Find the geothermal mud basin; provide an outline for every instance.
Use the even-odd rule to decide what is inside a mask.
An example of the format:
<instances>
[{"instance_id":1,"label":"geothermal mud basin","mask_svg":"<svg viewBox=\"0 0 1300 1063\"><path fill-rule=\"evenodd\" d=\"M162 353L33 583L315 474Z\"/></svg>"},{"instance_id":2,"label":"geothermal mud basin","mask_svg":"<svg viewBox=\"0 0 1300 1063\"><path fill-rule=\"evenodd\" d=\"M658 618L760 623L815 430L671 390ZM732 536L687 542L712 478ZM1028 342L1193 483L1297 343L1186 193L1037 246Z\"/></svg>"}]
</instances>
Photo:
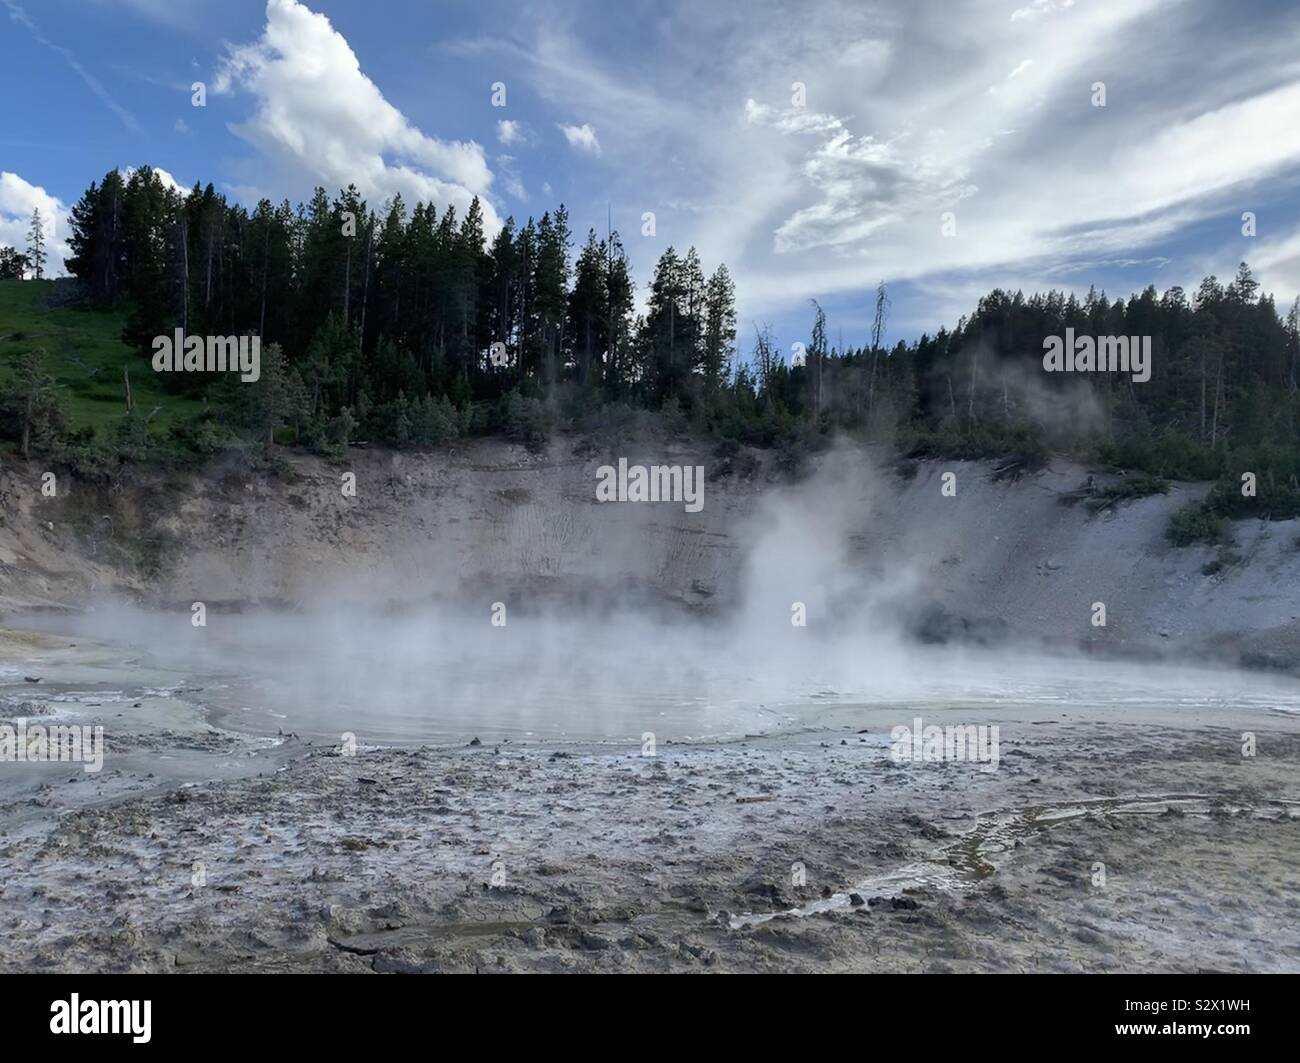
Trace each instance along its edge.
<instances>
[{"instance_id":1,"label":"geothermal mud basin","mask_svg":"<svg viewBox=\"0 0 1300 1063\"><path fill-rule=\"evenodd\" d=\"M194 631L185 613L137 614L100 607L81 616L44 617L0 634L0 719L101 724L106 732L103 770L66 763L0 763L0 897L9 916L0 951L3 970L356 970L360 971L691 970L925 971L1300 970L1300 697L1293 679L1159 665L868 644L854 637L776 656L761 632L721 633L704 625L520 617L498 648L471 626L487 620L470 612L357 618L221 613ZM998 765L894 761L890 731L917 719L999 727Z\"/></svg>"}]
</instances>

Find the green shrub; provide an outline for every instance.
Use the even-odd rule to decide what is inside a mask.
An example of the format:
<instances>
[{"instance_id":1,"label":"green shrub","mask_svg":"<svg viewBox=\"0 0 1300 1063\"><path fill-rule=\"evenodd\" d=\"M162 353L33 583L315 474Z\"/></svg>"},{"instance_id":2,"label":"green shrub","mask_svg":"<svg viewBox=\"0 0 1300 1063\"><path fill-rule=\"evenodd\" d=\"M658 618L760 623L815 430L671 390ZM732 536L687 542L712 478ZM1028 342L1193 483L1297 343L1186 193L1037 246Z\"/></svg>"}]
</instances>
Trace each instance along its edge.
<instances>
[{"instance_id":1,"label":"green shrub","mask_svg":"<svg viewBox=\"0 0 1300 1063\"><path fill-rule=\"evenodd\" d=\"M1095 509L1099 509L1111 504L1168 493L1170 482L1160 477L1146 475L1128 476L1113 484L1108 485L1097 492L1089 504Z\"/></svg>"},{"instance_id":2,"label":"green shrub","mask_svg":"<svg viewBox=\"0 0 1300 1063\"><path fill-rule=\"evenodd\" d=\"M1165 535L1174 546L1184 547L1198 542L1214 545L1229 545L1232 539L1229 522L1206 505L1205 500L1188 504L1173 514Z\"/></svg>"}]
</instances>

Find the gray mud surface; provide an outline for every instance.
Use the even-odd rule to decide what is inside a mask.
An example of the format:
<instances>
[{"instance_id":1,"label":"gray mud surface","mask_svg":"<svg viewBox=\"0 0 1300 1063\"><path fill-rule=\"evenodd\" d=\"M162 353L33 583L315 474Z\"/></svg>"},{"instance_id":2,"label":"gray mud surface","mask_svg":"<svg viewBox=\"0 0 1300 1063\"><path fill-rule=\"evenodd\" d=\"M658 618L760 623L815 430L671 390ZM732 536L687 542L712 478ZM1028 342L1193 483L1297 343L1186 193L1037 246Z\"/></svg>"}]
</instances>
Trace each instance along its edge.
<instances>
[{"instance_id":1,"label":"gray mud surface","mask_svg":"<svg viewBox=\"0 0 1300 1063\"><path fill-rule=\"evenodd\" d=\"M718 744L661 744L653 757L634 747L504 743L463 748L342 749L289 737L270 742L223 731L177 709L171 692L168 713L140 719L96 777L68 765L41 765L48 777L8 792L0 806L0 897L8 924L0 940L0 971L69 971L1297 971L1300 964L1300 716L1252 707L1082 709L1002 706L963 711L962 721L999 723L1002 749L998 771L967 763L894 764L887 735L898 711L837 705L827 726ZM92 706L73 704L83 714L130 711L139 698ZM1241 756L1245 731L1256 735L1257 756Z\"/></svg>"}]
</instances>

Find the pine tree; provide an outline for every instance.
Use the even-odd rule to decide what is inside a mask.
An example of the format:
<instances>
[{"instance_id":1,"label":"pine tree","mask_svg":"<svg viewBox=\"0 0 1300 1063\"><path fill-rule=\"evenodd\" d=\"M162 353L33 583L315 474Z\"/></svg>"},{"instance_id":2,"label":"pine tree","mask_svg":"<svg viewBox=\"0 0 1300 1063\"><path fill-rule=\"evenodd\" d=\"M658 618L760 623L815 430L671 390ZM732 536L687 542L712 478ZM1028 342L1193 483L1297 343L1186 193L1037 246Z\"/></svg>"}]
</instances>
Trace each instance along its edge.
<instances>
[{"instance_id":1,"label":"pine tree","mask_svg":"<svg viewBox=\"0 0 1300 1063\"><path fill-rule=\"evenodd\" d=\"M305 412L301 407L306 396L294 374L286 367L281 348L277 343L262 348L259 379L254 382L239 382L232 385L236 389L244 408L244 422L267 448L274 442L274 433L278 428L299 425Z\"/></svg>"},{"instance_id":2,"label":"pine tree","mask_svg":"<svg viewBox=\"0 0 1300 1063\"><path fill-rule=\"evenodd\" d=\"M403 327L402 291L407 270L408 251L406 237L406 209L401 196L396 194L390 204L376 243L375 281L376 285L376 328L379 335L399 336Z\"/></svg>"},{"instance_id":3,"label":"pine tree","mask_svg":"<svg viewBox=\"0 0 1300 1063\"><path fill-rule=\"evenodd\" d=\"M184 273L178 267L188 249L181 235L182 200L176 192L164 185L160 177L147 166L132 172L123 192L121 218L122 295L130 298L135 306L123 333L124 342L138 350L148 351L154 337L170 332L180 321L183 309L183 292L176 279ZM167 374L170 386L188 389L201 385L202 381L190 379L190 374Z\"/></svg>"},{"instance_id":4,"label":"pine tree","mask_svg":"<svg viewBox=\"0 0 1300 1063\"><path fill-rule=\"evenodd\" d=\"M483 213L479 198L474 197L454 241L450 256L455 280L452 311L453 357L457 367L475 366L477 362L477 352L487 346L485 295L491 281L491 265L486 257Z\"/></svg>"},{"instance_id":5,"label":"pine tree","mask_svg":"<svg viewBox=\"0 0 1300 1063\"><path fill-rule=\"evenodd\" d=\"M544 381L549 385L557 381L565 342L565 327L570 270L568 257L571 238L567 211L562 204L553 214L545 213L538 225L536 261L533 270L533 304L536 315L541 348L541 368Z\"/></svg>"},{"instance_id":6,"label":"pine tree","mask_svg":"<svg viewBox=\"0 0 1300 1063\"><path fill-rule=\"evenodd\" d=\"M618 233L612 231L606 245L605 303L607 318L606 326L608 357L605 373L607 388L612 396L630 387L633 368L631 364L634 329L631 321L635 297L635 291L629 262Z\"/></svg>"},{"instance_id":7,"label":"pine tree","mask_svg":"<svg viewBox=\"0 0 1300 1063\"><path fill-rule=\"evenodd\" d=\"M680 293L680 322L678 330L678 345L684 351L687 367L691 373L701 369L704 357L704 322L706 285L702 264L696 249L691 246L682 262Z\"/></svg>"},{"instance_id":8,"label":"pine tree","mask_svg":"<svg viewBox=\"0 0 1300 1063\"><path fill-rule=\"evenodd\" d=\"M71 211L69 246L74 254L64 263L69 272L80 280L94 303L109 306L116 305L123 293L122 288L125 272L125 250L122 237L122 217L124 202L124 185L120 172L111 169L104 177L101 185L93 183Z\"/></svg>"},{"instance_id":9,"label":"pine tree","mask_svg":"<svg viewBox=\"0 0 1300 1063\"><path fill-rule=\"evenodd\" d=\"M683 264L674 247L670 246L658 258L651 285L641 342L646 362L647 388L653 402L660 403L679 388L683 375L681 364L683 360L680 348L681 318L681 301L684 288Z\"/></svg>"},{"instance_id":10,"label":"pine tree","mask_svg":"<svg viewBox=\"0 0 1300 1063\"><path fill-rule=\"evenodd\" d=\"M489 309L487 341L489 345L495 342L505 343L509 353L518 358L518 339L520 266L515 242L514 219L508 218L494 240L489 254L491 265L488 293Z\"/></svg>"},{"instance_id":11,"label":"pine tree","mask_svg":"<svg viewBox=\"0 0 1300 1063\"><path fill-rule=\"evenodd\" d=\"M43 353L37 350L29 350L20 356L16 369L13 387L20 427L20 450L24 460L29 460L33 442L42 449L48 449L59 438L64 426L64 415L52 377L45 371Z\"/></svg>"},{"instance_id":12,"label":"pine tree","mask_svg":"<svg viewBox=\"0 0 1300 1063\"><path fill-rule=\"evenodd\" d=\"M603 241L598 241L594 230L589 230L587 241L579 255L575 267L575 280L568 307L569 329L578 381L585 386L592 381L593 370L599 374L608 346L608 333L607 248Z\"/></svg>"},{"instance_id":13,"label":"pine tree","mask_svg":"<svg viewBox=\"0 0 1300 1063\"><path fill-rule=\"evenodd\" d=\"M708 281L705 301L706 305L704 336L703 369L706 387L710 394L716 394L726 383L730 377L736 337L735 287L726 266L719 265Z\"/></svg>"},{"instance_id":14,"label":"pine tree","mask_svg":"<svg viewBox=\"0 0 1300 1063\"><path fill-rule=\"evenodd\" d=\"M807 365L809 381L810 405L814 419L820 415L822 407L822 389L827 351L826 315L816 300L811 300L815 310L814 323L808 353Z\"/></svg>"},{"instance_id":15,"label":"pine tree","mask_svg":"<svg viewBox=\"0 0 1300 1063\"><path fill-rule=\"evenodd\" d=\"M44 222L38 206L34 209L28 233L28 248L26 257L35 280L43 279L46 261Z\"/></svg>"}]
</instances>

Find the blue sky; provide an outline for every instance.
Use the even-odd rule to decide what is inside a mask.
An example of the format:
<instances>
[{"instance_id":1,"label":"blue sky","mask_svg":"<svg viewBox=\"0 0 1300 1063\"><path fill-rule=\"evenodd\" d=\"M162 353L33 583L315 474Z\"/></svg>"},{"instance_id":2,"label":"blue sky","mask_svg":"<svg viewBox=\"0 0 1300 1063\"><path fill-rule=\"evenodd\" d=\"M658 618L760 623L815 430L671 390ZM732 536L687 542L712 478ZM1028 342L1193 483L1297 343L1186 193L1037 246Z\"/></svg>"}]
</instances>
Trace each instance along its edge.
<instances>
[{"instance_id":1,"label":"blue sky","mask_svg":"<svg viewBox=\"0 0 1300 1063\"><path fill-rule=\"evenodd\" d=\"M1206 272L1229 277L1244 257L1284 309L1300 290L1300 18L1293 5L1205 0L972 0L673 2L337 0L0 0L0 242L21 245L33 205L52 218L52 246L66 238L66 210L108 168L154 164L187 186L200 179L251 205L261 196L302 201L319 182L332 192L352 180L376 207L393 194L462 205L479 193L493 219L526 217L565 202L578 241L611 210L643 287L664 247L697 245L707 269L724 260L737 280L742 350L749 349L753 323L770 323L782 345L807 338L814 298L828 311L831 341L863 342L876 281L890 285L890 341L954 322L990 287L1104 289L1113 297L1152 284L1194 286ZM207 85L207 106L191 106L193 82ZM1256 235L1242 235L1244 211L1256 215ZM655 234L642 235L644 212L655 213ZM505 85L505 107L491 103L496 82Z\"/></svg>"}]
</instances>

